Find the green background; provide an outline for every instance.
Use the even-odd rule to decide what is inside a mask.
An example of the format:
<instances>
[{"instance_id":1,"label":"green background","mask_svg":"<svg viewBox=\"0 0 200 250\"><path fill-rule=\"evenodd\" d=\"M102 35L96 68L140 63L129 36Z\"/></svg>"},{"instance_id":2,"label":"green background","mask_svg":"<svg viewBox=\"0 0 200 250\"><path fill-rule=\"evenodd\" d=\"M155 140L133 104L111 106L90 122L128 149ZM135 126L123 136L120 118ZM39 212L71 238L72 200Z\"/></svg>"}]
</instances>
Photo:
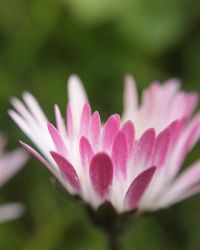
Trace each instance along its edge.
<instances>
[{"instance_id":1,"label":"green background","mask_svg":"<svg viewBox=\"0 0 200 250\"><path fill-rule=\"evenodd\" d=\"M79 75L83 81L94 110L98 109L104 118L114 112L122 112L122 100L123 78L126 73L134 74L140 91L153 80L165 80L171 77L179 77L183 83L182 88L188 90L200 91L200 16L200 1L196 0L102 0L0 0L0 122L1 128L9 137L9 149L16 148L19 137L27 140L7 115L7 110L10 106L9 101L10 96L20 96L24 90L29 90L37 97L51 121L53 121L53 104L58 103L64 113L67 99L66 94L66 80L72 72ZM51 177L47 170L36 160L32 158L24 169L1 190L0 197L1 202L22 201L26 206L26 214L20 220L0 225L0 250L7 250L76 250L80 249L91 250L106 249L106 240L101 230L96 230L90 222L81 206L58 191L50 181ZM196 196L156 215L142 218L126 235L123 241L124 249L148 250L167 249L200 250L200 198ZM187 164L199 157L199 144L187 158Z\"/></svg>"}]
</instances>

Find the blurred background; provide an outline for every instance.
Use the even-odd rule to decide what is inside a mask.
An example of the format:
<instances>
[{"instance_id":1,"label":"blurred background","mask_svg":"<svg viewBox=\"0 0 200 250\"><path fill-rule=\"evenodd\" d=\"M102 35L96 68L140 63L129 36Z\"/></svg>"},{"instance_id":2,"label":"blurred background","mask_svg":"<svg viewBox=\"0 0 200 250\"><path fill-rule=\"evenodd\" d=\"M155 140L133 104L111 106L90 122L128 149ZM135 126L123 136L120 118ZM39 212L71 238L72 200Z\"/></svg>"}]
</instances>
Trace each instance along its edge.
<instances>
[{"instance_id":1,"label":"blurred background","mask_svg":"<svg viewBox=\"0 0 200 250\"><path fill-rule=\"evenodd\" d=\"M140 91L153 80L165 80L171 77L177 77L181 79L183 89L200 91L200 1L196 0L122 0L0 0L0 128L8 135L9 141L8 150L17 147L19 138L27 140L7 115L7 110L10 106L9 101L10 96L20 96L24 90L29 90L35 95L53 122L53 104L58 103L64 113L67 99L66 94L66 82L71 72L79 75L83 81L94 110L98 109L103 115L104 119L113 112L121 112L122 106L122 100L123 78L126 73L131 73L135 77ZM0 250L79 250L98 250L105 249L106 243L103 233L93 227L82 208L73 201L58 191L52 184L50 174L41 165L38 161L32 158L24 169L7 184L0 192L0 202L21 201L26 205L27 210L24 217L20 220L0 225ZM200 249L200 197L196 196L154 216L143 218L127 233L123 241L124 249L149 250L167 250L171 249L192 250ZM199 157L199 144L188 157L186 165Z\"/></svg>"}]
</instances>

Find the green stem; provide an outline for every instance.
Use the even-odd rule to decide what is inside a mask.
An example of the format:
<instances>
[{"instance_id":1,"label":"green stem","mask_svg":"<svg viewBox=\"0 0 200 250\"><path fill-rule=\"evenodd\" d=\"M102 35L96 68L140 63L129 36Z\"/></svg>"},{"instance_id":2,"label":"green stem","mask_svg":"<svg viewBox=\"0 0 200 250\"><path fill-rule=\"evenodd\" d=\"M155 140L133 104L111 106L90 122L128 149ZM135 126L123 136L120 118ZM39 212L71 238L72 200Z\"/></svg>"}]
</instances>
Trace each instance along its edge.
<instances>
[{"instance_id":1,"label":"green stem","mask_svg":"<svg viewBox=\"0 0 200 250\"><path fill-rule=\"evenodd\" d=\"M122 235L118 234L115 234L112 232L110 233L108 233L108 250L120 250L121 248L121 240L120 236Z\"/></svg>"}]
</instances>

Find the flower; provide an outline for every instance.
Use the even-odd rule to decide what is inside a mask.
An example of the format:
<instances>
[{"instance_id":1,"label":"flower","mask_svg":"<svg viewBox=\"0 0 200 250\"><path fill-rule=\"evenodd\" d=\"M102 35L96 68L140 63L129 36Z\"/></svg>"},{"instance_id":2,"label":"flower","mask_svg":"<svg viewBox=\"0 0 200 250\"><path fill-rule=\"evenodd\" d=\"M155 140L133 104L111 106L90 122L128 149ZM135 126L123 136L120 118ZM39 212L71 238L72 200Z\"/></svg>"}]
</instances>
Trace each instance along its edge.
<instances>
[{"instance_id":1,"label":"flower","mask_svg":"<svg viewBox=\"0 0 200 250\"><path fill-rule=\"evenodd\" d=\"M123 121L130 120L134 122L137 132L136 139L149 127L153 127L158 133L157 138L151 146L161 148L156 151L159 152L157 159L154 163L157 167L156 173L148 189L145 193L140 203L142 210L155 210L167 207L200 192L200 159L185 170L180 173L182 165L187 155L199 140L200 136L200 112L198 112L192 117L193 114L198 105L199 97L196 92L192 92L188 93L180 90L180 82L176 79L169 80L162 84L158 82L152 83L142 94L141 103L139 106L136 84L132 77L129 74L125 79L124 102Z\"/></svg>"},{"instance_id":2,"label":"flower","mask_svg":"<svg viewBox=\"0 0 200 250\"><path fill-rule=\"evenodd\" d=\"M4 147L6 143L6 139L0 133L0 187L1 187L14 175L20 170L27 160L27 155L23 150L19 149L16 150L10 153L5 153L4 151ZM8 203L10 204L2 205L0 207L0 223L13 219L17 218L21 216L24 210L23 206L21 204L17 203Z\"/></svg>"},{"instance_id":3,"label":"flower","mask_svg":"<svg viewBox=\"0 0 200 250\"><path fill-rule=\"evenodd\" d=\"M158 82L153 83L146 89L142 93L141 104L139 104L139 99L138 95L135 81L132 76L128 75L125 78L124 103L123 120L130 120L134 121L135 126L137 129L137 137L139 137L147 128L152 127L159 133L174 121L178 119L186 118L190 118L192 114L196 108L198 104L198 94L195 92L188 93L180 90L180 82L176 79L172 79L167 81L162 84Z\"/></svg>"},{"instance_id":4,"label":"flower","mask_svg":"<svg viewBox=\"0 0 200 250\"><path fill-rule=\"evenodd\" d=\"M178 172L187 153L198 140L200 135L200 116L199 112L190 122L189 118L197 103L196 95L178 91L178 85L176 81L171 81L161 85L157 84L151 85L144 95L141 107L137 107L137 101L136 89L131 78L127 77L125 92L125 109L122 121L117 114L111 115L103 125L98 111L92 113L83 87L78 77L71 75L68 85L69 101L66 112L67 116L66 124L57 105L55 107L56 126L50 124L36 100L30 93L24 92L23 97L24 103L14 97L11 102L15 110L10 110L9 114L12 118L38 148L39 152L23 142L21 144L45 165L62 184L70 194L79 196L94 209L107 202L111 203L118 213L123 213L135 209L142 211L152 211L163 208L199 192L200 188L198 184L200 177L200 162L196 163L177 177Z\"/></svg>"}]
</instances>

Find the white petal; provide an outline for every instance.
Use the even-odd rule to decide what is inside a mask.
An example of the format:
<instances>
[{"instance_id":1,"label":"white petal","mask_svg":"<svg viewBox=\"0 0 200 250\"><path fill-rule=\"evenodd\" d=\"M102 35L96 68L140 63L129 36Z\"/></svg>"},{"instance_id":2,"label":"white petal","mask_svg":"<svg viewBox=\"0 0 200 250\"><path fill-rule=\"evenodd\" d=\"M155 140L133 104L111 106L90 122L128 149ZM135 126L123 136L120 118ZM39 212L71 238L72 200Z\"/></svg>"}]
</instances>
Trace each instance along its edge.
<instances>
[{"instance_id":1,"label":"white petal","mask_svg":"<svg viewBox=\"0 0 200 250\"><path fill-rule=\"evenodd\" d=\"M69 101L71 105L74 121L76 129L77 131L79 128L81 116L81 113L84 105L87 101L87 96L81 81L78 76L74 75L71 75L68 82L68 91Z\"/></svg>"},{"instance_id":2,"label":"white petal","mask_svg":"<svg viewBox=\"0 0 200 250\"><path fill-rule=\"evenodd\" d=\"M135 119L135 114L137 109L138 103L138 95L135 81L133 77L129 75L128 74L125 78L124 98L124 109L123 114L122 116L124 121L131 119Z\"/></svg>"},{"instance_id":3,"label":"white petal","mask_svg":"<svg viewBox=\"0 0 200 250\"><path fill-rule=\"evenodd\" d=\"M1 205L0 208L0 223L6 222L10 220L16 219L20 217L21 217L24 212L24 208L21 204L15 203L9 203L11 204Z\"/></svg>"},{"instance_id":4,"label":"white petal","mask_svg":"<svg viewBox=\"0 0 200 250\"><path fill-rule=\"evenodd\" d=\"M55 105L54 108L55 117L56 121L56 126L58 130L61 134L64 139L67 140L67 132L63 117L62 116L59 108L58 105Z\"/></svg>"},{"instance_id":5,"label":"white petal","mask_svg":"<svg viewBox=\"0 0 200 250\"><path fill-rule=\"evenodd\" d=\"M162 192L157 198L154 202L156 209L162 208L170 206L195 194L200 191L200 161L197 161L185 170L173 183L169 182L168 184Z\"/></svg>"},{"instance_id":6,"label":"white petal","mask_svg":"<svg viewBox=\"0 0 200 250\"><path fill-rule=\"evenodd\" d=\"M40 106L34 96L32 95L28 92L24 92L23 97L24 101L28 108L31 112L35 118L40 124L42 126L46 128L46 126L47 122L48 122L46 117L44 113L40 107Z\"/></svg>"}]
</instances>

